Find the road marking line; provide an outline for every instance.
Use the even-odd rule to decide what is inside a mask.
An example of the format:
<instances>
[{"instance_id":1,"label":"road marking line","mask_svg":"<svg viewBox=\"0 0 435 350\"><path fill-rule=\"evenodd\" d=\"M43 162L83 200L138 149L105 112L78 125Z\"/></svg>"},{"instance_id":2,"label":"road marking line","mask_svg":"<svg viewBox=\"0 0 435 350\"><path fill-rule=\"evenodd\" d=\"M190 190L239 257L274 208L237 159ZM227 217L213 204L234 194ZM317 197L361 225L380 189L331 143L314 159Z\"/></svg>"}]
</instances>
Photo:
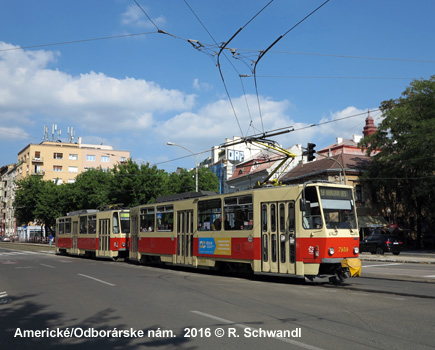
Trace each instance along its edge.
<instances>
[{"instance_id":1,"label":"road marking line","mask_svg":"<svg viewBox=\"0 0 435 350\"><path fill-rule=\"evenodd\" d=\"M435 275L427 275L429 276L425 276L423 277L430 278L435 278Z\"/></svg>"},{"instance_id":2,"label":"road marking line","mask_svg":"<svg viewBox=\"0 0 435 350\"><path fill-rule=\"evenodd\" d=\"M236 327L246 329L244 328L248 328L254 330L259 330L257 329L249 326L225 319L209 314L198 311L191 311L192 313L212 319L226 324L229 324ZM293 340L287 338L277 337L271 337L273 338L299 347L310 350L323 350L323 349L313 346L306 344Z\"/></svg>"},{"instance_id":3,"label":"road marking line","mask_svg":"<svg viewBox=\"0 0 435 350\"><path fill-rule=\"evenodd\" d=\"M398 265L402 265L402 263L391 263L389 264L370 265L363 265L362 267L366 268L373 267L380 267L389 266Z\"/></svg>"},{"instance_id":4,"label":"road marking line","mask_svg":"<svg viewBox=\"0 0 435 350\"><path fill-rule=\"evenodd\" d=\"M0 292L0 298L3 298L8 296L9 295L5 292L7 291L3 292Z\"/></svg>"},{"instance_id":5,"label":"road marking line","mask_svg":"<svg viewBox=\"0 0 435 350\"><path fill-rule=\"evenodd\" d=\"M110 283L96 278L82 274L77 274L80 276L81 276L97 281L101 283L106 284L111 286L115 286L115 284Z\"/></svg>"},{"instance_id":6,"label":"road marking line","mask_svg":"<svg viewBox=\"0 0 435 350\"><path fill-rule=\"evenodd\" d=\"M44 264L40 264L40 265L51 268L56 268L53 266Z\"/></svg>"}]
</instances>

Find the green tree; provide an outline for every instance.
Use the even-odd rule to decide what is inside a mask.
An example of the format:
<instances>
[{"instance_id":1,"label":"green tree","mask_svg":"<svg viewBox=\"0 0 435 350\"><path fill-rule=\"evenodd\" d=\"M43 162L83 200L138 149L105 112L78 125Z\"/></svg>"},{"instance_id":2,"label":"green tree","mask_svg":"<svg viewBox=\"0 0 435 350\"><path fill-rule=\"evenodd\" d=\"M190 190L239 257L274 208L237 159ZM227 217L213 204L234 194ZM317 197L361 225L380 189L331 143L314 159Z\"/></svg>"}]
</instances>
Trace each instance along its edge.
<instances>
[{"instance_id":1,"label":"green tree","mask_svg":"<svg viewBox=\"0 0 435 350\"><path fill-rule=\"evenodd\" d=\"M33 222L40 225L45 225L47 231L52 233L52 228L55 224L56 217L63 215L63 208L59 205L60 201L60 191L58 186L51 181L45 181L39 176L29 176L17 182L17 187L14 204L15 210L15 215L20 224L26 224Z\"/></svg>"},{"instance_id":2,"label":"green tree","mask_svg":"<svg viewBox=\"0 0 435 350\"><path fill-rule=\"evenodd\" d=\"M367 147L367 153L377 150L382 151L374 156L370 169L361 178L369 183L373 191L379 194L379 198L384 208L391 207L393 219L400 204L403 213L406 213L409 225L414 219L417 230L418 243L420 243L423 222L430 227L434 227L435 199L435 131L435 75L427 80L414 80L398 99L382 102L380 107L384 118L380 124L376 133L363 139L362 146Z\"/></svg>"},{"instance_id":3,"label":"green tree","mask_svg":"<svg viewBox=\"0 0 435 350\"><path fill-rule=\"evenodd\" d=\"M191 192L195 191L196 187L196 179L195 168L189 171L185 169L181 169L178 173L174 172L169 175L169 183L168 187L169 191L169 194L173 194L187 192ZM198 191L210 191L219 192L219 180L213 172L207 168L198 168Z\"/></svg>"},{"instance_id":4,"label":"green tree","mask_svg":"<svg viewBox=\"0 0 435 350\"><path fill-rule=\"evenodd\" d=\"M76 181L65 189L65 196L69 197L70 209L68 210L89 209L93 209L105 205L111 204L112 183L113 175L100 169L91 169L82 173L81 173L76 177Z\"/></svg>"},{"instance_id":5,"label":"green tree","mask_svg":"<svg viewBox=\"0 0 435 350\"><path fill-rule=\"evenodd\" d=\"M213 191L219 193L219 180L216 175L216 174L211 171L210 169L206 168L199 168L199 188L200 190L209 191Z\"/></svg>"},{"instance_id":6,"label":"green tree","mask_svg":"<svg viewBox=\"0 0 435 350\"><path fill-rule=\"evenodd\" d=\"M112 172L113 176L112 187L112 200L116 202L122 203L126 206L130 207L142 204L146 204L154 201L156 197L168 194L168 175L164 170L158 169L155 165L151 167L149 163L144 163L139 165L130 159L125 163L116 165Z\"/></svg>"}]
</instances>

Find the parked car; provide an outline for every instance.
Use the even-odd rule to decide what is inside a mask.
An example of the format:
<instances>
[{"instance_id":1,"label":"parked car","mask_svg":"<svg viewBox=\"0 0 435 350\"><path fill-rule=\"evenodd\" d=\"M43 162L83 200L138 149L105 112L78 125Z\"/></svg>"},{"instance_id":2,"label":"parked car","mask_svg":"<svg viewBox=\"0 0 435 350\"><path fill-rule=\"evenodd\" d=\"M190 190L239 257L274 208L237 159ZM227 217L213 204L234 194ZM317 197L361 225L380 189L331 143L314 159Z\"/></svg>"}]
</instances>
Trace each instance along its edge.
<instances>
[{"instance_id":1,"label":"parked car","mask_svg":"<svg viewBox=\"0 0 435 350\"><path fill-rule=\"evenodd\" d=\"M360 252L369 252L373 254L384 254L384 252L390 252L395 255L399 255L402 249L403 243L398 237L383 233L381 231L377 231L372 234L360 242Z\"/></svg>"},{"instance_id":2,"label":"parked car","mask_svg":"<svg viewBox=\"0 0 435 350\"><path fill-rule=\"evenodd\" d=\"M4 242L10 242L11 241L9 237L5 236L1 236L1 241Z\"/></svg>"}]
</instances>

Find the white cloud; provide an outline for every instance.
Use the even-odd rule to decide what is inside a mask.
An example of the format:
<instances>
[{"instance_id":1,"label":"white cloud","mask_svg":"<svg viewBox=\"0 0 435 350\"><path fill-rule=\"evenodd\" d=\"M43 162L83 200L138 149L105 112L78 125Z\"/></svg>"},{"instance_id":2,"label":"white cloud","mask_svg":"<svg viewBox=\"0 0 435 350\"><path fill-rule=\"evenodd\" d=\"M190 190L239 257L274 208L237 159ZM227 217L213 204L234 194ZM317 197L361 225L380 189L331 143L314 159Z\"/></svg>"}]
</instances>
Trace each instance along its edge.
<instances>
[{"instance_id":1,"label":"white cloud","mask_svg":"<svg viewBox=\"0 0 435 350\"><path fill-rule=\"evenodd\" d=\"M41 50L36 51L15 50L0 52L0 128L2 140L20 139L20 145L23 136L28 136L29 125L42 132L42 126L53 122L71 125L82 130L81 135L86 143L99 142L130 150L137 159L149 159L152 163L168 157L167 141L178 143L195 152L201 152L223 143L226 138L256 134L265 131L294 126L295 131L272 138L285 147L300 143L315 142L317 150L334 143L337 136L351 138L353 134L361 134L366 116L365 110L349 107L333 112L315 123L322 123L362 113L360 116L309 128L311 123L305 122L296 114L297 108L288 100L277 101L260 96L261 119L256 95L240 96L232 99L236 117L228 99L222 98L207 104L196 106L196 95L186 94L178 90L165 88L153 82L128 77L121 79L110 77L103 73L90 72L74 76L50 67L60 58L58 53ZM192 85L200 90L209 86L195 78ZM0 42L0 50L14 46ZM162 148L156 150L157 145Z\"/></svg>"},{"instance_id":2,"label":"white cloud","mask_svg":"<svg viewBox=\"0 0 435 350\"><path fill-rule=\"evenodd\" d=\"M218 145L224 142L226 138L231 138L234 136L243 136L255 134L263 131L261 120L259 116L258 106L256 97L252 95L232 99L236 117L233 111L231 105L228 100L222 99L207 105L202 108L197 112L184 112L177 115L163 123L157 131L163 139L188 145ZM278 102L260 98L264 130L269 130L288 126L292 124L291 118L286 114L286 110L291 104L286 100ZM247 106L247 102L249 106L249 112Z\"/></svg>"},{"instance_id":3,"label":"white cloud","mask_svg":"<svg viewBox=\"0 0 435 350\"><path fill-rule=\"evenodd\" d=\"M202 91L209 91L213 88L212 87L210 84L202 82L200 82L198 78L195 78L192 85L195 90Z\"/></svg>"},{"instance_id":4,"label":"white cloud","mask_svg":"<svg viewBox=\"0 0 435 350\"><path fill-rule=\"evenodd\" d=\"M146 28L150 29L156 27L149 20L144 13L136 4L133 4L128 6L125 12L121 14L121 23L124 25L133 26L139 28ZM165 16L161 16L151 19L158 27L163 26L166 22ZM148 9L141 5L144 9L148 14Z\"/></svg>"},{"instance_id":5,"label":"white cloud","mask_svg":"<svg viewBox=\"0 0 435 350\"><path fill-rule=\"evenodd\" d=\"M236 111L238 122L237 122L228 100L223 99L207 105L196 112L183 112L164 122L156 131L163 140L181 144L195 152L203 151L213 146L223 144L226 139L234 136L258 134L263 131L263 125L265 131L281 129L286 130L293 127L294 131L277 136L271 138L285 147L290 147L297 143L305 146L307 142L317 143L317 150L335 142L336 137L352 138L354 134L362 135L365 119L367 115L364 111L351 106L339 111L331 112L329 116L321 119L314 124L321 124L311 127L312 123L296 122L297 116L289 115L292 105L288 100L276 101L260 97L260 103L263 123L261 123L256 96L246 95L249 107L250 115L247 110L245 97L241 96L232 100ZM239 123L242 130L240 132Z\"/></svg>"},{"instance_id":6,"label":"white cloud","mask_svg":"<svg viewBox=\"0 0 435 350\"><path fill-rule=\"evenodd\" d=\"M18 127L2 127L4 126L0 127L0 138L4 141L20 139L24 139L24 140L29 137L28 133L22 128Z\"/></svg>"},{"instance_id":7,"label":"white cloud","mask_svg":"<svg viewBox=\"0 0 435 350\"><path fill-rule=\"evenodd\" d=\"M36 119L32 116L42 115L47 119L56 118L56 120L63 119L85 127L90 131L110 131L147 129L151 127L155 119L167 113L190 110L195 102L195 96L185 94L178 90L161 88L158 84L141 79L128 78L120 79L113 78L101 73L90 72L77 76L73 76L60 71L47 68L49 64L55 62L56 54L42 50L36 51L13 50L15 51L0 51L0 121L23 125L29 122L29 118ZM0 49L11 48L11 45L0 42Z\"/></svg>"}]
</instances>

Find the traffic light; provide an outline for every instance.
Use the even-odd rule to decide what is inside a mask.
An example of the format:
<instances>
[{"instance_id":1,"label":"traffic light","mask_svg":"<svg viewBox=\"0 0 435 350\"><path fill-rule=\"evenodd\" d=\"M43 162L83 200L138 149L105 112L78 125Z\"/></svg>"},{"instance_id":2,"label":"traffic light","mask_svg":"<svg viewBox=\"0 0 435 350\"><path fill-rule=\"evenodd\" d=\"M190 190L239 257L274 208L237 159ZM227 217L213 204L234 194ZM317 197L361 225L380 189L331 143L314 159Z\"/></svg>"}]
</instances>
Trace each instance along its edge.
<instances>
[{"instance_id":1,"label":"traffic light","mask_svg":"<svg viewBox=\"0 0 435 350\"><path fill-rule=\"evenodd\" d=\"M314 148L316 145L317 144L309 143L307 145L307 150L306 152L307 156L307 160L308 162L313 161L316 157L314 155L316 152Z\"/></svg>"}]
</instances>

